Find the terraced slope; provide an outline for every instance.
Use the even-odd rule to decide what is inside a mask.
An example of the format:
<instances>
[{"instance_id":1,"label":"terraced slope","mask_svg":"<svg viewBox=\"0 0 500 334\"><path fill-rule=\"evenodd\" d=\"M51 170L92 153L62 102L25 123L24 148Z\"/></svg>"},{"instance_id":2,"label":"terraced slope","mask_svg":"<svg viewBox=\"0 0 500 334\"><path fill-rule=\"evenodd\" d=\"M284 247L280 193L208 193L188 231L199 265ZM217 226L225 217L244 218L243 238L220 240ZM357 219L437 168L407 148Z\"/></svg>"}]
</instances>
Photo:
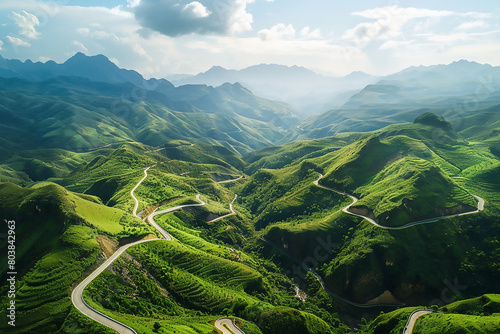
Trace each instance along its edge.
<instances>
[{"instance_id":1,"label":"terraced slope","mask_svg":"<svg viewBox=\"0 0 500 334\"><path fill-rule=\"evenodd\" d=\"M14 330L9 326L8 331L13 333L40 332L56 332L64 328L81 327L87 328L89 333L105 333L106 329L92 323L75 313L68 298L72 284L87 270L97 262L101 261L101 250L99 242L106 240L125 238L138 238L152 232L148 225L120 210L104 206L95 198L70 192L55 184L40 185L36 188L23 188L7 183L0 183L0 209L3 217L16 220L16 232L19 237L17 252L18 279L16 297L16 311L18 319ZM7 267L2 263L0 276L5 277ZM5 321L1 328L7 330Z\"/></svg>"}]
</instances>

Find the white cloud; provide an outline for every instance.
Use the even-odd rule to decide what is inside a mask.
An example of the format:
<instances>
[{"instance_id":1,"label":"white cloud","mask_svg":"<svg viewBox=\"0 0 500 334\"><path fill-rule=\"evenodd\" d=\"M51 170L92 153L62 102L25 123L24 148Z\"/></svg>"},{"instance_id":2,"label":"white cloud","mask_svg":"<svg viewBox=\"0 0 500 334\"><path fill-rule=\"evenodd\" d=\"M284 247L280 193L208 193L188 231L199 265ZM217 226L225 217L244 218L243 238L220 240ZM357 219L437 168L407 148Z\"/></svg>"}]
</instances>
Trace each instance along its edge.
<instances>
[{"instance_id":1,"label":"white cloud","mask_svg":"<svg viewBox=\"0 0 500 334\"><path fill-rule=\"evenodd\" d=\"M17 47L29 47L32 45L29 43L24 41L19 38L16 37L6 36L7 41L12 45L16 46Z\"/></svg>"},{"instance_id":2,"label":"white cloud","mask_svg":"<svg viewBox=\"0 0 500 334\"><path fill-rule=\"evenodd\" d=\"M389 40L385 42L378 48L381 50L395 49L399 48L403 46L407 46L411 44L411 42L409 41L401 41L393 40Z\"/></svg>"},{"instance_id":3,"label":"white cloud","mask_svg":"<svg viewBox=\"0 0 500 334\"><path fill-rule=\"evenodd\" d=\"M126 6L131 7L138 7L136 6L140 5L141 0L127 0L128 5Z\"/></svg>"},{"instance_id":4,"label":"white cloud","mask_svg":"<svg viewBox=\"0 0 500 334\"><path fill-rule=\"evenodd\" d=\"M41 33L36 31L35 27L40 25L38 17L34 15L23 10L24 11L18 12L12 12L12 17L19 28L19 34L27 38L32 39L38 39Z\"/></svg>"},{"instance_id":5,"label":"white cloud","mask_svg":"<svg viewBox=\"0 0 500 334\"><path fill-rule=\"evenodd\" d=\"M293 39L296 32L292 24L286 25L282 23L278 23L269 29L265 29L258 31L258 37L263 41L271 40L286 39Z\"/></svg>"},{"instance_id":6,"label":"white cloud","mask_svg":"<svg viewBox=\"0 0 500 334\"><path fill-rule=\"evenodd\" d=\"M120 39L115 33L102 30L92 30L88 28L77 28L76 30L78 34L82 35L83 36L88 37L99 40L109 39L110 38L119 41Z\"/></svg>"},{"instance_id":7,"label":"white cloud","mask_svg":"<svg viewBox=\"0 0 500 334\"><path fill-rule=\"evenodd\" d=\"M183 11L190 11L195 18L202 18L207 17L212 13L204 5L197 1L194 1L184 6Z\"/></svg>"},{"instance_id":8,"label":"white cloud","mask_svg":"<svg viewBox=\"0 0 500 334\"><path fill-rule=\"evenodd\" d=\"M447 43L461 41L465 41L467 40L477 42L481 40L486 40L498 38L500 34L500 30L492 30L492 31L469 33L465 32L446 34L426 34L420 35L425 38L429 41L441 43Z\"/></svg>"},{"instance_id":9,"label":"white cloud","mask_svg":"<svg viewBox=\"0 0 500 334\"><path fill-rule=\"evenodd\" d=\"M73 40L72 45L76 46L78 51L85 52L83 53L88 53L88 49L80 42L76 40Z\"/></svg>"},{"instance_id":10,"label":"white cloud","mask_svg":"<svg viewBox=\"0 0 500 334\"><path fill-rule=\"evenodd\" d=\"M427 28L432 24L438 22L440 18L453 16L468 17L486 17L490 14L473 12L461 13L445 10L436 10L421 8L406 7L405 8L395 5L391 6L381 7L353 13L351 14L374 20L376 22L364 22L359 24L353 28L345 31L343 38L347 40L352 41L358 45L365 44L373 40L379 39L383 40L393 39L401 35L403 27L412 20L425 19L425 22L417 22L415 29L420 30L424 27Z\"/></svg>"},{"instance_id":11,"label":"white cloud","mask_svg":"<svg viewBox=\"0 0 500 334\"><path fill-rule=\"evenodd\" d=\"M90 29L88 28L79 28L76 30L80 35L87 36L90 34Z\"/></svg>"},{"instance_id":12,"label":"white cloud","mask_svg":"<svg viewBox=\"0 0 500 334\"><path fill-rule=\"evenodd\" d=\"M228 11L228 18L229 16L228 25L229 26L228 33L231 34L235 34L252 30L253 16L246 11L246 7L247 3L252 3L254 0L236 0L235 2L236 6L232 12L229 8L226 8L226 11Z\"/></svg>"},{"instance_id":13,"label":"white cloud","mask_svg":"<svg viewBox=\"0 0 500 334\"><path fill-rule=\"evenodd\" d=\"M2 50L2 45L3 47L4 42L0 40L0 50Z\"/></svg>"},{"instance_id":14,"label":"white cloud","mask_svg":"<svg viewBox=\"0 0 500 334\"><path fill-rule=\"evenodd\" d=\"M489 28L490 25L486 22L483 20L477 20L475 21L465 22L460 25L457 28L456 26L456 30L467 30L480 29Z\"/></svg>"},{"instance_id":15,"label":"white cloud","mask_svg":"<svg viewBox=\"0 0 500 334\"><path fill-rule=\"evenodd\" d=\"M309 26L305 26L300 32L300 34L302 37L309 38L321 38L321 32L319 28L312 30Z\"/></svg>"}]
</instances>

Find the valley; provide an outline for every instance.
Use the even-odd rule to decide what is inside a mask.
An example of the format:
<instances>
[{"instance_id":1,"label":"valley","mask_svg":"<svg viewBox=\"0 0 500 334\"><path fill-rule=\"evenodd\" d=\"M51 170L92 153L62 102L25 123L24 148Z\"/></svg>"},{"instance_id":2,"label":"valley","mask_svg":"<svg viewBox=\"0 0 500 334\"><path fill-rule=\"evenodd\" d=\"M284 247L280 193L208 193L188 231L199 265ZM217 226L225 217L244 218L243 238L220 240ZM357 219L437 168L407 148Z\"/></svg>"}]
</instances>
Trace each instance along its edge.
<instances>
[{"instance_id":1,"label":"valley","mask_svg":"<svg viewBox=\"0 0 500 334\"><path fill-rule=\"evenodd\" d=\"M496 78L498 67L466 62L409 69L365 84L340 107L306 118L287 103L260 97L240 83L222 83L215 87L200 83L176 86L164 79L145 79L137 72L120 69L103 56L77 54L62 64L22 63L0 58L0 219L16 221L16 261L17 265L16 328L1 322L0 331L12 333L302 333L404 333L412 312L421 316L411 324L414 333L490 333L500 330L499 304L500 254L498 243L500 232L500 88L495 80L487 96L478 97L472 78L489 73ZM0 273L3 281L9 269L3 252ZM464 107L474 94L479 99L473 110ZM8 285L2 285L1 303L7 302ZM7 249L7 239L0 239L1 249ZM442 81L427 80L436 76L443 77Z\"/></svg>"}]
</instances>

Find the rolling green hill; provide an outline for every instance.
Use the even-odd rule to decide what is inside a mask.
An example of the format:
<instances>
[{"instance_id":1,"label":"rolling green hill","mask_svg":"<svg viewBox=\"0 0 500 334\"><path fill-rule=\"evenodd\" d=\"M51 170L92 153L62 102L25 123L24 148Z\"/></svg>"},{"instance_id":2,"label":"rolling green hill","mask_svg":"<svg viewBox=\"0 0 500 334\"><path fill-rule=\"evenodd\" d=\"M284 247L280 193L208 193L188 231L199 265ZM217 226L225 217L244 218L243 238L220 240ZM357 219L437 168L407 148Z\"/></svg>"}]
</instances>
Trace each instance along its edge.
<instances>
[{"instance_id":1,"label":"rolling green hill","mask_svg":"<svg viewBox=\"0 0 500 334\"><path fill-rule=\"evenodd\" d=\"M488 294L475 298L462 300L454 302L438 309L436 313L428 314L418 319L413 332L418 333L494 333L500 330L499 305L499 295L492 294ZM361 330L361 333L400 333L404 326L410 314L415 308L403 308L403 309L380 315Z\"/></svg>"},{"instance_id":2,"label":"rolling green hill","mask_svg":"<svg viewBox=\"0 0 500 334\"><path fill-rule=\"evenodd\" d=\"M96 198L69 192L60 186L53 184L41 185L35 188L24 188L8 183L0 183L0 210L3 218L16 220L16 265L17 273L16 310L17 318L16 327L18 333L35 332L57 332L68 326L87 328L89 333L101 333L107 331L99 325L91 322L73 309L69 296L73 283L96 263L102 260L100 243L112 240L118 241L123 238L138 238L154 232L148 225L118 209L113 209L100 204ZM1 277L5 278L7 270L6 261L1 264ZM3 321L1 330L7 330L7 324ZM8 327L9 332L17 332ZM2 248L6 248L4 239ZM4 293L3 301L8 294Z\"/></svg>"},{"instance_id":3,"label":"rolling green hill","mask_svg":"<svg viewBox=\"0 0 500 334\"><path fill-rule=\"evenodd\" d=\"M498 275L494 264L498 255L489 239L489 231L497 231L498 197L494 189L498 182L495 178L498 160L485 145L465 142L443 119L431 114L424 114L412 123L392 125L373 133L361 136L359 140L318 157L297 160L296 164L290 158L288 167L272 170L261 170L252 175L241 189L241 201L254 215L254 223L257 228L267 227L263 230L264 237L294 256L319 270L330 290L353 301L364 303L376 298L387 291L391 292L392 300L411 303L428 301L443 285L441 277L459 277L468 282L469 294L486 291L475 284L470 274L479 268L472 264L479 253L485 254L481 268L483 284L493 284L491 279ZM344 196L315 186L311 183L318 177L318 172L325 175L320 183L355 195L360 199L349 211L372 216L380 224L387 226L400 226L409 222L476 209L477 203L469 192L488 198L486 210L480 214L450 218L441 222L399 231L388 231L375 227L362 219L341 213L340 209L351 201ZM257 162L272 159L282 147L277 147L259 153ZM293 144L297 147L311 145L311 151L315 149L315 142L306 141ZM433 270L433 263L440 263L439 270ZM473 226L479 223L485 228L478 229ZM320 248L325 244L332 248Z\"/></svg>"},{"instance_id":4,"label":"rolling green hill","mask_svg":"<svg viewBox=\"0 0 500 334\"><path fill-rule=\"evenodd\" d=\"M49 75L40 75L39 81L26 81L31 76L21 75L17 79L15 73L20 73L18 67L13 73L14 78L0 78L0 114L2 135L0 140L5 154L29 148L34 149L61 148L73 151L83 151L97 147L123 141L136 141L155 146L161 145L174 138L223 145L234 152L247 153L255 149L270 145L282 138L285 130L299 124L290 107L283 103L271 101L255 96L246 88L238 84L227 84L216 88L203 85L192 85L175 87L166 80L145 80L136 72L131 73L119 69L104 56L88 57L81 54L70 60L73 67L80 61L88 71L64 71L64 66ZM101 76L87 75L91 73L99 73L104 66L109 73L107 82Z\"/></svg>"}]
</instances>

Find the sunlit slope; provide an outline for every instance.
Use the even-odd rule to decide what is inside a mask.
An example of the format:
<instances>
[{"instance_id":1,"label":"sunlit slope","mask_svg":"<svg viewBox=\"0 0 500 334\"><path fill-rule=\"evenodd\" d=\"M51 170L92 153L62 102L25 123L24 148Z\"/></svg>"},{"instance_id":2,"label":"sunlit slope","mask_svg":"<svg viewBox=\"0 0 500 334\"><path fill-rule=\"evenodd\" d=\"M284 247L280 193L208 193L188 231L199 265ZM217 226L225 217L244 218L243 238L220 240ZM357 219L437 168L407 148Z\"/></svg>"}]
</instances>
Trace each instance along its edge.
<instances>
[{"instance_id":1,"label":"sunlit slope","mask_svg":"<svg viewBox=\"0 0 500 334\"><path fill-rule=\"evenodd\" d=\"M276 212L282 211L283 215L275 217L273 221L278 221L290 216L290 212L298 215L301 209L289 212L284 208L293 207L302 198L317 204L325 201L325 196L304 196L302 188L307 187L316 192L312 183L314 179L314 172L324 174L321 184L356 195L361 200L350 209L354 212L363 213L388 226L399 226L410 222L453 213L471 211L476 207L476 200L451 178L459 175L460 170L451 162L437 154L436 150L456 151L459 147L467 147L447 122L433 115L423 115L412 124L394 125L373 134L369 134L351 144L338 148L336 144L337 140L323 140L324 150L334 151L307 159L301 159L295 164L293 158L289 160L290 166L279 170L262 170L254 174L242 190L243 195L248 194L249 209L262 216L267 205ZM314 140L293 144L305 152L309 146L312 150L318 145ZM263 162L279 156L279 149L275 149L278 155L269 153L258 160ZM268 218L258 217L259 225L267 224ZM440 133L439 138L433 140L432 133ZM337 196L332 192L328 196ZM328 190L320 190L326 194Z\"/></svg>"},{"instance_id":2,"label":"sunlit slope","mask_svg":"<svg viewBox=\"0 0 500 334\"><path fill-rule=\"evenodd\" d=\"M491 286L498 275L493 265L498 257L494 244L489 237L498 231L499 201L496 178L499 160L486 145L470 143L461 138L443 119L431 114L425 114L414 122L390 126L374 133L365 134L357 141L319 157L308 159L281 169L259 171L252 175L242 188L242 203L255 214L254 224L258 228L265 227L264 237L301 260L307 259L309 265L316 265L331 290L353 301L364 303L376 298L386 291L391 292L394 301L415 302L433 299L432 295L439 292L444 278L458 276L470 285L469 294L486 292L484 286ZM486 206L483 212L466 216L449 218L432 224L399 231L388 231L374 226L365 220L345 214L340 210L352 201L345 196L312 185L320 173L325 174L319 183L352 194L361 199L349 210L374 218L380 225L399 226L424 219L477 210L477 202L470 193L486 198ZM482 284L472 283L474 273L480 274ZM316 187L318 192L311 192Z\"/></svg>"},{"instance_id":3,"label":"sunlit slope","mask_svg":"<svg viewBox=\"0 0 500 334\"><path fill-rule=\"evenodd\" d=\"M426 315L418 319L414 329L414 333L423 333L427 334L440 333L494 333L500 331L500 318L497 313L500 309L500 296L493 294L487 294L479 297L457 301L440 308L433 306L438 312ZM393 334L400 333L403 329L411 312L418 308L406 308L380 315L361 330L361 333L386 333Z\"/></svg>"},{"instance_id":4,"label":"sunlit slope","mask_svg":"<svg viewBox=\"0 0 500 334\"><path fill-rule=\"evenodd\" d=\"M36 188L27 189L3 182L0 186L0 207L3 218L16 219L17 248L16 253L18 279L16 297L17 327L22 334L27 331L38 332L42 329L47 332L55 332L62 329L68 319L82 323L89 323L86 319L72 313L69 297L72 284L87 270L100 260L101 248L100 243L103 239L114 240L131 237L136 238L152 233L150 227L136 218L120 210L104 206L95 198L70 192L55 184L40 185ZM101 332L100 326L91 323L89 331ZM6 266L2 265L2 277L6 272Z\"/></svg>"}]
</instances>

